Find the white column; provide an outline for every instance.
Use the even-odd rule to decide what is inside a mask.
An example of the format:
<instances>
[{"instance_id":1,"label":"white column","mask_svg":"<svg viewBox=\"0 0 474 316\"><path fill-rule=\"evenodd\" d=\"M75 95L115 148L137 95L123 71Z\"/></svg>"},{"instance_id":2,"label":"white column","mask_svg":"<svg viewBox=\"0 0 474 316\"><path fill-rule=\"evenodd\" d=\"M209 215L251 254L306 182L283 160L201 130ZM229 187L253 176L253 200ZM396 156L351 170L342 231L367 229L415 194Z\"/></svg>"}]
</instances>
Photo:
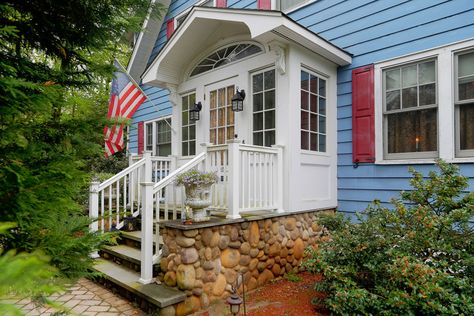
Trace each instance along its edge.
<instances>
[{"instance_id":1,"label":"white column","mask_svg":"<svg viewBox=\"0 0 474 316\"><path fill-rule=\"evenodd\" d=\"M240 218L239 208L240 190L239 183L240 167L239 150L240 140L229 140L228 143L228 184L227 193L228 197L227 202L228 211L227 218L231 218L233 219Z\"/></svg>"},{"instance_id":2,"label":"white column","mask_svg":"<svg viewBox=\"0 0 474 316\"><path fill-rule=\"evenodd\" d=\"M152 180L152 163L151 158L152 152L150 151L145 151L143 154L143 158L146 158L144 167L141 181L144 182L151 182Z\"/></svg>"},{"instance_id":3,"label":"white column","mask_svg":"<svg viewBox=\"0 0 474 316\"><path fill-rule=\"evenodd\" d=\"M141 185L142 200L141 221L141 230L142 234L141 243L141 274L139 282L143 284L148 284L154 282L153 275L153 189L154 183L150 182L142 182Z\"/></svg>"},{"instance_id":4,"label":"white column","mask_svg":"<svg viewBox=\"0 0 474 316\"><path fill-rule=\"evenodd\" d=\"M283 156L283 150L284 146L280 145L273 145L272 147L277 149L278 150L277 157L277 170L276 183L274 183L274 187L276 188L276 195L277 213L283 213L284 211L283 207L284 189L284 185L283 187L284 180L283 178L284 174L283 169L284 171Z\"/></svg>"},{"instance_id":5,"label":"white column","mask_svg":"<svg viewBox=\"0 0 474 316\"><path fill-rule=\"evenodd\" d=\"M89 216L92 221L90 225L90 231L92 232L96 232L98 231L98 227L99 205L99 187L100 183L97 181L92 181L90 185L89 206ZM89 255L93 258L98 258L99 256L97 250Z\"/></svg>"}]
</instances>

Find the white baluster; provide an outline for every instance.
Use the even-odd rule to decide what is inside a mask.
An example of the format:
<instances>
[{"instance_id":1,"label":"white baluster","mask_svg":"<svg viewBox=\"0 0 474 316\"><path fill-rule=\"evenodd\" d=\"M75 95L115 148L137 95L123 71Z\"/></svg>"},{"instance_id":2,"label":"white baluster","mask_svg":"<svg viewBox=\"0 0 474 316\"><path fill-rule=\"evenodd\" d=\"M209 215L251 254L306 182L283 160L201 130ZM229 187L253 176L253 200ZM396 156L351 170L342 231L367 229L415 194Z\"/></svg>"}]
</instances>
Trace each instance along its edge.
<instances>
[{"instance_id":1,"label":"white baluster","mask_svg":"<svg viewBox=\"0 0 474 316\"><path fill-rule=\"evenodd\" d=\"M93 222L92 221L90 225L90 229L93 233L94 232L98 231L98 226L99 204L99 195L98 197L99 191L99 184L101 184L97 181L92 181L90 185L89 208L89 215ZM97 252L97 250L90 255L93 258L98 258L99 256Z\"/></svg>"}]
</instances>

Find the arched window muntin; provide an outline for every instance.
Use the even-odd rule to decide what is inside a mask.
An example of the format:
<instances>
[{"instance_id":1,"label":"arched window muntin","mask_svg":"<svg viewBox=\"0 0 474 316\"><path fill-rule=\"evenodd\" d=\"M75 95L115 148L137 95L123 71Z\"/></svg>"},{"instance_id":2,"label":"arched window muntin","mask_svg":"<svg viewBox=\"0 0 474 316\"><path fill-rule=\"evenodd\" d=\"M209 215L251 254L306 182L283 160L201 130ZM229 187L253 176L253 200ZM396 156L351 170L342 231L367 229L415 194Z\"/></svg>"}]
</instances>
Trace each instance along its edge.
<instances>
[{"instance_id":1,"label":"arched window muntin","mask_svg":"<svg viewBox=\"0 0 474 316\"><path fill-rule=\"evenodd\" d=\"M233 43L222 46L214 50L209 54L206 55L206 57L202 58L192 70L189 77L192 77L203 74L218 68L252 57L255 55L265 52L262 46L257 44L254 42L239 42L237 43Z\"/></svg>"}]
</instances>

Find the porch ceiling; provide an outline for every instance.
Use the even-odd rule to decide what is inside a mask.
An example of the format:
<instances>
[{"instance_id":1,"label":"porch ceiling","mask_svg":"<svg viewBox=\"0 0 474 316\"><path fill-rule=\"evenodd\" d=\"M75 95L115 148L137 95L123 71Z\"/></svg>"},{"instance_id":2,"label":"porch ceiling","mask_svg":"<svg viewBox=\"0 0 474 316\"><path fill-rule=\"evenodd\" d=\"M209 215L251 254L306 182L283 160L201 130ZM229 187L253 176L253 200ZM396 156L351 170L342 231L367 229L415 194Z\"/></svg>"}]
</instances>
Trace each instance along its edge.
<instances>
[{"instance_id":1,"label":"porch ceiling","mask_svg":"<svg viewBox=\"0 0 474 316\"><path fill-rule=\"evenodd\" d=\"M272 11L212 8L206 7L193 7L183 23L175 32L142 76L143 83L156 86L165 87L178 84L185 68L203 52L220 41L239 35L241 39L254 40L263 44L268 43L276 39L296 43L330 60L339 65L346 65L351 63L351 55L298 24L279 11Z\"/></svg>"}]
</instances>

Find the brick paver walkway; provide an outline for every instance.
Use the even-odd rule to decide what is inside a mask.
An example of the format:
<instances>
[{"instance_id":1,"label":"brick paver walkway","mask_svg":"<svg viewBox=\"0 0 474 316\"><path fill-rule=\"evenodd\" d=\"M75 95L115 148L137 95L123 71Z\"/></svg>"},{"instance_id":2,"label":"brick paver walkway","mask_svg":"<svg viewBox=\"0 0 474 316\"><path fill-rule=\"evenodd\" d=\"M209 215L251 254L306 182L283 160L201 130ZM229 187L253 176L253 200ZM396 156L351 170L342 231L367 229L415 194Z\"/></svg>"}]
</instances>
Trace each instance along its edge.
<instances>
[{"instance_id":1,"label":"brick paver walkway","mask_svg":"<svg viewBox=\"0 0 474 316\"><path fill-rule=\"evenodd\" d=\"M53 295L49 298L54 301L67 308L67 314L73 315L96 316L141 316L146 314L139 309L135 307L128 301L116 295L106 288L91 281L86 279L80 279L78 282L63 293ZM59 311L55 308L36 306L30 299L23 299L14 303L18 306L29 316L50 316Z\"/></svg>"}]
</instances>

